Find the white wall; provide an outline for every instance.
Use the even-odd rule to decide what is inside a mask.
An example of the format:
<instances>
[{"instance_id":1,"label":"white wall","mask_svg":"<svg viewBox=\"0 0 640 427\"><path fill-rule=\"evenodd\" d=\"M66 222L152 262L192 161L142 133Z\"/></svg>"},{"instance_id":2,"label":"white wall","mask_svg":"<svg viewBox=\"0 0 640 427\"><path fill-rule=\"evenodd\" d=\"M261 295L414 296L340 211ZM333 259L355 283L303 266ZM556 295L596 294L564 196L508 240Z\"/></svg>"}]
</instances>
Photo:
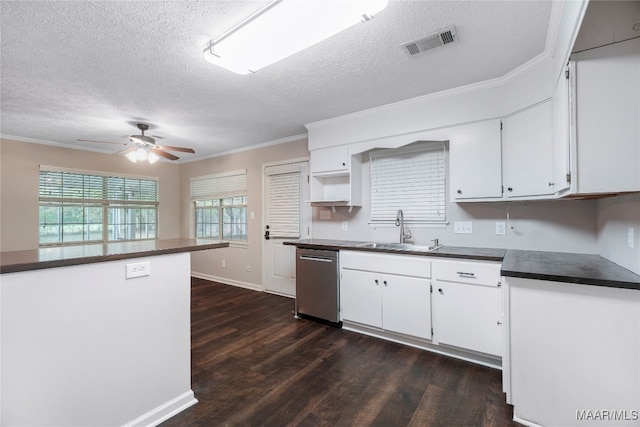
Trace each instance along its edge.
<instances>
[{"instance_id":1,"label":"white wall","mask_svg":"<svg viewBox=\"0 0 640 427\"><path fill-rule=\"evenodd\" d=\"M604 257L640 275L640 194L635 194L598 200L597 208L598 240L598 251ZM633 248L629 247L628 240L629 228L633 232L632 244Z\"/></svg>"},{"instance_id":2,"label":"white wall","mask_svg":"<svg viewBox=\"0 0 640 427\"><path fill-rule=\"evenodd\" d=\"M415 243L429 245L431 239L438 238L443 245L454 246L485 247L583 253L597 253L596 202L587 200L564 200L517 202L451 203L447 192L447 220L449 224L444 228L422 228L410 227L413 233ZM334 213L328 208L313 208L313 238L321 238L390 242L399 240L399 231L398 227L382 228L374 228L369 225L370 184L368 156L365 155L362 169L363 195L363 206L349 213L348 208L338 207ZM473 235L453 234L453 225L454 221L473 221ZM495 235L495 221L507 222L507 215L510 219L506 236ZM320 212L327 209L331 216L331 220L320 220ZM348 221L348 231L342 231L342 221Z\"/></svg>"},{"instance_id":3,"label":"white wall","mask_svg":"<svg viewBox=\"0 0 640 427\"><path fill-rule=\"evenodd\" d=\"M0 318L2 335L1 384L2 395L0 424L4 426L93 426L154 425L181 408L197 403L191 390L189 253L158 256L7 274L2 275ZM125 264L142 261L150 263L150 276L125 280Z\"/></svg>"}]
</instances>

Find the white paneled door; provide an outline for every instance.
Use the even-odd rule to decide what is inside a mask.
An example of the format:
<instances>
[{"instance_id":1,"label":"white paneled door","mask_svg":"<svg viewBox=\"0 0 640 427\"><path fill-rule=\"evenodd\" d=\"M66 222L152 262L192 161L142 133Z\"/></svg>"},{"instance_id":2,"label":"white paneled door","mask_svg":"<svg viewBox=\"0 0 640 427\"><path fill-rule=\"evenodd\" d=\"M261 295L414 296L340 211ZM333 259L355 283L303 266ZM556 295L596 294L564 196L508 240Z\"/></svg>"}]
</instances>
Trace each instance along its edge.
<instances>
[{"instance_id":1,"label":"white paneled door","mask_svg":"<svg viewBox=\"0 0 640 427\"><path fill-rule=\"evenodd\" d=\"M283 245L284 242L310 237L311 215L311 207L308 201L310 197L308 178L308 162L264 166L265 211L263 234L264 247L263 258L263 287L265 291L295 297L295 246Z\"/></svg>"}]
</instances>

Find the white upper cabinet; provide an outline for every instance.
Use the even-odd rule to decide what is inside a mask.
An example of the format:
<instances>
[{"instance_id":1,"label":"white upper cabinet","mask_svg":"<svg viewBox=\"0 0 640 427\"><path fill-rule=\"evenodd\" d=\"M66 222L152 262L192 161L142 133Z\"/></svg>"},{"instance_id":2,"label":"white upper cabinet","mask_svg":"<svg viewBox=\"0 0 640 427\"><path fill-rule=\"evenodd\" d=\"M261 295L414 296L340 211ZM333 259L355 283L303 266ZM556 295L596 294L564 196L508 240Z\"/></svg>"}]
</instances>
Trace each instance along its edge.
<instances>
[{"instance_id":1,"label":"white upper cabinet","mask_svg":"<svg viewBox=\"0 0 640 427\"><path fill-rule=\"evenodd\" d=\"M347 145L322 149L311 151L310 168L312 174L317 174L339 172L347 172L349 169L349 153Z\"/></svg>"},{"instance_id":2,"label":"white upper cabinet","mask_svg":"<svg viewBox=\"0 0 640 427\"><path fill-rule=\"evenodd\" d=\"M351 155L347 146L340 146L310 151L310 168L311 172L310 179L311 203L317 206L361 206L362 200L362 186L361 155Z\"/></svg>"},{"instance_id":3,"label":"white upper cabinet","mask_svg":"<svg viewBox=\"0 0 640 427\"><path fill-rule=\"evenodd\" d=\"M451 197L451 201L464 201L476 199L502 198L502 165L500 121L496 119L481 122L457 126L452 129L449 138Z\"/></svg>"},{"instance_id":4,"label":"white upper cabinet","mask_svg":"<svg viewBox=\"0 0 640 427\"><path fill-rule=\"evenodd\" d=\"M503 121L503 131L502 132L505 198L522 198L549 195L555 193L553 177L552 102L548 100L506 117Z\"/></svg>"},{"instance_id":5,"label":"white upper cabinet","mask_svg":"<svg viewBox=\"0 0 640 427\"><path fill-rule=\"evenodd\" d=\"M553 141L552 164L553 187L554 191L558 193L570 188L570 173L571 169L570 160L570 101L570 91L569 70L567 69L562 75L558 82L554 93L552 102L553 114Z\"/></svg>"},{"instance_id":6,"label":"white upper cabinet","mask_svg":"<svg viewBox=\"0 0 640 427\"><path fill-rule=\"evenodd\" d=\"M571 85L574 89L571 99L572 112L571 157L571 194L595 194L640 191L640 38L630 40L572 55Z\"/></svg>"}]
</instances>

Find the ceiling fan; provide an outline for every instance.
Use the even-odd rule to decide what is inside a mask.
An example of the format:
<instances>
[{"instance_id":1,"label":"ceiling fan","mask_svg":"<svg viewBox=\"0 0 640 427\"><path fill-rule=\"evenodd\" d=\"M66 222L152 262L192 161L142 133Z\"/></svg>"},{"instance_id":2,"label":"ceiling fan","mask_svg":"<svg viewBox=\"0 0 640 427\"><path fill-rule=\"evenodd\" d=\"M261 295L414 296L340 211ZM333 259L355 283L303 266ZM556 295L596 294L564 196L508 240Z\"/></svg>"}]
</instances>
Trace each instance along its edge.
<instances>
[{"instance_id":1,"label":"ceiling fan","mask_svg":"<svg viewBox=\"0 0 640 427\"><path fill-rule=\"evenodd\" d=\"M135 126L141 131L141 135L127 135L128 141L124 142L117 142L79 139L76 141L85 142L105 143L129 146L130 147L113 154L122 154L126 155L128 159L134 162L147 160L150 163L155 163L159 158L159 156L172 160L177 160L179 157L167 151L194 153L196 152L190 148L162 145L156 145L155 138L144 134L149 128L148 124L139 123Z\"/></svg>"}]
</instances>

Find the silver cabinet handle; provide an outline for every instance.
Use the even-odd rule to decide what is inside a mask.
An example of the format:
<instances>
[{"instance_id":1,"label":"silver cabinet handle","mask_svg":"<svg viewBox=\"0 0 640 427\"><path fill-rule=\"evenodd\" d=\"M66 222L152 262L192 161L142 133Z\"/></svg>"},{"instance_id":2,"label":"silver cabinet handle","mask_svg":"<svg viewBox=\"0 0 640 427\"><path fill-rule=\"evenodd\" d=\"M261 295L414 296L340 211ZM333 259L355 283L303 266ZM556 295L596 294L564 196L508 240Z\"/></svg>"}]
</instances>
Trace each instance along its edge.
<instances>
[{"instance_id":1,"label":"silver cabinet handle","mask_svg":"<svg viewBox=\"0 0 640 427\"><path fill-rule=\"evenodd\" d=\"M329 258L318 257L310 256L306 256L300 255L298 259L312 261L329 262L329 263L333 262L333 259Z\"/></svg>"},{"instance_id":2,"label":"silver cabinet handle","mask_svg":"<svg viewBox=\"0 0 640 427\"><path fill-rule=\"evenodd\" d=\"M464 272L459 272L455 273L461 276L470 277L475 277L475 275L474 273Z\"/></svg>"}]
</instances>

